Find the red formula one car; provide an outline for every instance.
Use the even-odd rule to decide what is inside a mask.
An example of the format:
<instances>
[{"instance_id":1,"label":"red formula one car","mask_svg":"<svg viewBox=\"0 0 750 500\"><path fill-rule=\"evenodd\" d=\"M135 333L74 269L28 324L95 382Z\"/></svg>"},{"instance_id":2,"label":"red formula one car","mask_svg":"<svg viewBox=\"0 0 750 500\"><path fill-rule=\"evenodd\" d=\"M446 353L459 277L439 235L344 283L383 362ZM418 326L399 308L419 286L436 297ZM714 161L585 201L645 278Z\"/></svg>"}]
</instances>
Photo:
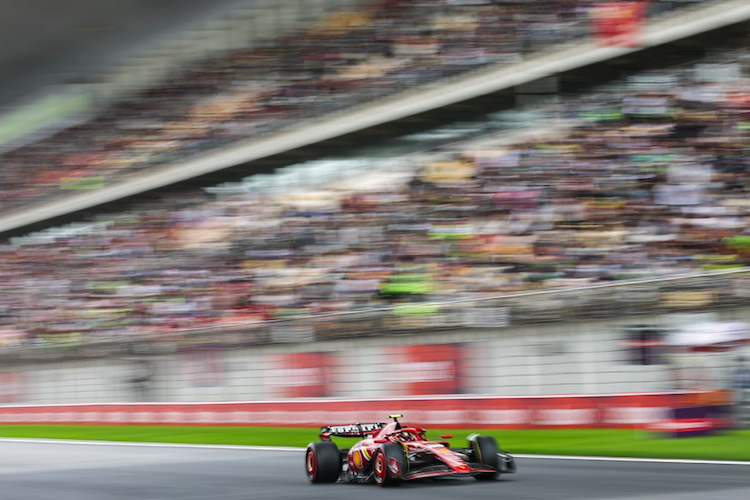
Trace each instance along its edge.
<instances>
[{"instance_id":1,"label":"red formula one car","mask_svg":"<svg viewBox=\"0 0 750 500\"><path fill-rule=\"evenodd\" d=\"M502 473L513 473L516 469L514 458L499 448L494 438L475 434L468 436L468 448L450 448L448 443L430 441L425 438L425 429L402 426L398 420L402 415L388 415L394 421L390 423L357 424L338 426L326 426L321 429L321 441L312 443L307 447L305 460L306 472L311 483L332 483L338 481L374 482L379 485L385 486L411 480L429 478L471 476L478 480L494 480ZM349 449L339 449L330 436L363 438Z\"/></svg>"}]
</instances>

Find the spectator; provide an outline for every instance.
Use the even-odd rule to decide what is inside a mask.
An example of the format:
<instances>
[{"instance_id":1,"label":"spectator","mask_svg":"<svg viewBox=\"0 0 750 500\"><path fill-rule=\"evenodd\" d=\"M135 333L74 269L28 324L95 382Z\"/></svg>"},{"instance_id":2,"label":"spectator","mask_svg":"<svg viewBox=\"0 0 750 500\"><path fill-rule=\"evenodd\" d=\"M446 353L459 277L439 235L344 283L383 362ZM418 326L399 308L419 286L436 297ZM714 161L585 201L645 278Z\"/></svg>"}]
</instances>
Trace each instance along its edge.
<instances>
[{"instance_id":1,"label":"spectator","mask_svg":"<svg viewBox=\"0 0 750 500\"><path fill-rule=\"evenodd\" d=\"M203 61L159 85L108 107L90 121L62 131L51 137L0 156L0 213L90 189L95 189L148 172L159 166L180 161L243 140L258 139L292 125L332 112L491 64L513 64L532 53L588 35L591 0L512 0L495 2L471 0L372 0L330 15L304 32L270 41L263 47L233 51L214 59ZM651 0L654 12L683 5L675 0ZM658 104L646 103L642 106L656 108Z\"/></svg>"},{"instance_id":2,"label":"spectator","mask_svg":"<svg viewBox=\"0 0 750 500\"><path fill-rule=\"evenodd\" d=\"M102 215L79 227L67 228L0 247L0 273L7 293L0 295L0 327L8 345L70 343L80 339L179 332L196 326L227 329L230 325L423 301L436 301L639 278L667 276L750 264L750 224L747 106L743 91L749 84L745 51L708 59L715 64L737 65L737 79L712 83L710 92L696 68L679 68L666 73L645 74L590 95L569 97L562 106L571 127L509 146L501 136L453 144L429 153L402 157L394 166L368 165L348 178L329 164L307 167L303 187L285 184L283 193L225 186L212 192L182 192L111 215ZM702 307L711 304L716 290L664 293L662 299L667 307Z\"/></svg>"}]
</instances>

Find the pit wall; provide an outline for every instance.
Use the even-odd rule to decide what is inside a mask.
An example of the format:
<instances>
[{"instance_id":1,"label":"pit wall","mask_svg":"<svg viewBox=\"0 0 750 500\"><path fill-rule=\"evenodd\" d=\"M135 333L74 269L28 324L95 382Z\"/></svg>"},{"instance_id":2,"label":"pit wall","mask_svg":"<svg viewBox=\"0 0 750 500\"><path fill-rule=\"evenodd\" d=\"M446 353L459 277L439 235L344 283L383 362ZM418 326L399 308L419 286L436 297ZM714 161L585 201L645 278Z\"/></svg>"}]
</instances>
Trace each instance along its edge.
<instances>
[{"instance_id":1,"label":"pit wall","mask_svg":"<svg viewBox=\"0 0 750 500\"><path fill-rule=\"evenodd\" d=\"M633 346L623 331L630 324L666 324L668 316L646 316L623 320L604 320L490 329L465 329L432 334L407 334L329 341L268 345L228 349L206 342L198 345L176 346L168 354L7 365L0 369L0 405L51 405L88 403L262 401L307 398L404 398L439 395L496 396L588 395L721 389L730 387L734 359L743 353L748 356L748 346L722 353L678 354ZM750 322L750 311L742 309L717 312L713 319ZM641 359L648 350L650 361Z\"/></svg>"}]
</instances>

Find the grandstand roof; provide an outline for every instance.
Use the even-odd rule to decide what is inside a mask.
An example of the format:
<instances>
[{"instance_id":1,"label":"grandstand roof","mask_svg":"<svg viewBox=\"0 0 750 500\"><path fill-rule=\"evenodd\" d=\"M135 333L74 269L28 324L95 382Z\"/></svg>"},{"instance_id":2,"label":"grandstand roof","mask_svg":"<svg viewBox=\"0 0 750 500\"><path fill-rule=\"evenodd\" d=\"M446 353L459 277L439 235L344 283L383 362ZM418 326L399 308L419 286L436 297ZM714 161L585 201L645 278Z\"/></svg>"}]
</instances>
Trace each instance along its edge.
<instances>
[{"instance_id":1,"label":"grandstand roof","mask_svg":"<svg viewBox=\"0 0 750 500\"><path fill-rule=\"evenodd\" d=\"M28 99L45 86L80 82L83 75L87 75L132 53L170 32L178 31L203 19L225 11L242 0L160 0L156 2L149 0L64 0L7 0L3 3L0 21L0 74L4 75L0 83L0 107Z\"/></svg>"}]
</instances>

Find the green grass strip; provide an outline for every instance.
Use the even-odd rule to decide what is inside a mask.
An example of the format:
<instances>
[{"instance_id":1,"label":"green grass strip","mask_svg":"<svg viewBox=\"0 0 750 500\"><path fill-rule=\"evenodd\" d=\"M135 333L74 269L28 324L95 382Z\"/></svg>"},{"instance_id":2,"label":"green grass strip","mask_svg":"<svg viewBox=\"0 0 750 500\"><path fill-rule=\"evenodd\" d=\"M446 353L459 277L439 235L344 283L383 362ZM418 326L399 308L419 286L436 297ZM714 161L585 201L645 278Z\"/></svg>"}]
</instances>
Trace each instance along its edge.
<instances>
[{"instance_id":1,"label":"green grass strip","mask_svg":"<svg viewBox=\"0 0 750 500\"><path fill-rule=\"evenodd\" d=\"M452 434L455 438L448 440L455 446L463 446L467 435L474 432L495 436L502 448L517 454L548 454L689 459L750 461L750 430L734 431L707 437L671 439L654 433L626 430L474 430L433 429L428 431L428 439L439 440L441 434ZM17 438L31 438L204 444L281 446L304 447L310 442L318 439L318 430L313 428L232 427L214 426L97 426L75 425L0 425L0 437ZM340 448L349 446L357 440L337 438Z\"/></svg>"}]
</instances>

